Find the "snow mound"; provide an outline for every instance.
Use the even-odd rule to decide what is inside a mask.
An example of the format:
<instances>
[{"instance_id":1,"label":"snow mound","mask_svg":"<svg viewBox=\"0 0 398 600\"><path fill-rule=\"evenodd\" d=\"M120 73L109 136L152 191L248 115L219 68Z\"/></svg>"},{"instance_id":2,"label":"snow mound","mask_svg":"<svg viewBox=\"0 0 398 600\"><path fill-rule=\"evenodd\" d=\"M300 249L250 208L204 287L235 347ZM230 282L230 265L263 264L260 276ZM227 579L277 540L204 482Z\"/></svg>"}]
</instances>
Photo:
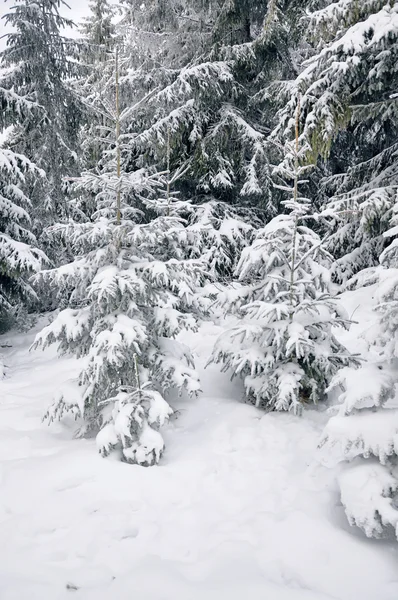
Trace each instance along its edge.
<instances>
[{"instance_id":1,"label":"snow mound","mask_svg":"<svg viewBox=\"0 0 398 600\"><path fill-rule=\"evenodd\" d=\"M373 461L364 463L354 464L348 466L339 476L339 481L341 492L341 500L350 524L360 527L368 537L382 537L387 527L391 526L395 531L398 538L398 511L393 505L391 495L398 491L398 483L385 466Z\"/></svg>"},{"instance_id":2,"label":"snow mound","mask_svg":"<svg viewBox=\"0 0 398 600\"><path fill-rule=\"evenodd\" d=\"M380 412L366 411L350 415L348 419L346 416L335 416L330 419L319 444L323 463L328 465L342 461L351 460L359 456L367 458L371 456L378 457L381 463L385 464L389 457L398 453L398 410L385 409Z\"/></svg>"},{"instance_id":3,"label":"snow mound","mask_svg":"<svg viewBox=\"0 0 398 600\"><path fill-rule=\"evenodd\" d=\"M167 447L160 465L147 469L108 458L104 460L95 450L95 439L72 439L76 425L72 416L49 427L40 421L55 391L64 389L80 370L79 360L56 358L54 349L28 353L29 337L24 334L6 338L13 347L5 350L9 376L0 382L0 539L7 542L0 545L0 600L68 600L74 594L83 600L131 600L240 600L245 596L257 600L397 600L396 544L373 545L341 528L332 513L337 490L331 472L312 467L315 445L328 415L309 409L301 419L289 414L266 414L240 402L241 390L213 365L202 374L203 395L196 399L181 398L172 402L178 416L162 430ZM201 363L205 362L220 328L209 324L185 340ZM103 443L113 445L117 439L104 433Z\"/></svg>"}]
</instances>

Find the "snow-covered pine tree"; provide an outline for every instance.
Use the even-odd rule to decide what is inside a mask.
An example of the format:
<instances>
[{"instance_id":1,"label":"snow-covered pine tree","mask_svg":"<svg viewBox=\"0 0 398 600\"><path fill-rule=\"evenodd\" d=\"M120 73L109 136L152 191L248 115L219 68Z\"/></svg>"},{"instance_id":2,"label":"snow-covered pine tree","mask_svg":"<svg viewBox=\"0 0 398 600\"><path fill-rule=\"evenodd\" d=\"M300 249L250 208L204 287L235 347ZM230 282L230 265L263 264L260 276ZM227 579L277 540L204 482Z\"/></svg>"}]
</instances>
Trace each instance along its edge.
<instances>
[{"instance_id":1,"label":"snow-covered pine tree","mask_svg":"<svg viewBox=\"0 0 398 600\"><path fill-rule=\"evenodd\" d=\"M81 183L86 189L97 190L97 209L92 222L64 225L64 235L68 237L76 257L74 261L57 269L42 272L35 278L38 284L57 289L59 300L67 300L68 306L37 338L36 346L58 342L60 351L88 356L80 377L83 401L78 405L66 395L59 399L49 413L49 418L60 417L68 409L83 417L88 429L102 429L98 441L101 452L107 453L118 439L122 444L125 461L151 465L161 457L160 437L147 430L163 424L165 416L171 412L158 392L173 388L194 393L199 390L199 383L188 349L172 340L180 331L197 327L195 290L204 277L200 261L178 259L187 237L178 219L161 217L149 223L140 223L141 213L129 204L134 197L151 192L152 185L141 172L119 180L86 175ZM139 379L143 385L139 388L134 371L134 354L138 356ZM118 185L121 195L120 212L116 209L115 198ZM141 430L136 423L145 416ZM132 440L137 455L131 455ZM155 445L150 447L149 432Z\"/></svg>"},{"instance_id":2,"label":"snow-covered pine tree","mask_svg":"<svg viewBox=\"0 0 398 600\"><path fill-rule=\"evenodd\" d=\"M139 132L132 141L131 150L132 157L138 156L149 165L161 161L166 137L169 131L172 143L172 164L185 171L185 177L180 180L180 189L191 197L202 195L211 196L221 200L234 199L237 173L241 169L244 176L251 176L250 193L260 189L260 185L254 186L254 161L252 171L244 170L238 161L243 160L245 167L249 164L245 157L262 156L263 134L255 130L244 118L240 110L233 106L232 98L238 91L230 65L225 61L212 61L208 60L179 69L164 69L168 80L159 84L158 73L149 75L148 79L153 81L153 87L159 88L151 97L139 116ZM125 86L135 86L135 77L131 76L131 82L124 80Z\"/></svg>"},{"instance_id":3,"label":"snow-covered pine tree","mask_svg":"<svg viewBox=\"0 0 398 600\"><path fill-rule=\"evenodd\" d=\"M84 18L80 28L86 46L84 54L85 60L92 64L104 63L108 58L113 49L114 45L115 27L112 20L115 15L115 8L106 0L91 0L89 3L90 14Z\"/></svg>"},{"instance_id":4,"label":"snow-covered pine tree","mask_svg":"<svg viewBox=\"0 0 398 600\"><path fill-rule=\"evenodd\" d=\"M90 14L84 20L80 27L82 37L79 41L82 49L79 59L81 64L84 64L84 76L74 83L74 87L80 97L84 98L86 109L84 116L84 123L79 133L79 141L82 152L80 158L80 163L83 169L87 170L97 166L108 145L106 139L110 132L106 129L108 108L112 105L112 97L114 74L114 51L116 40L115 27L112 20L115 15L115 7L104 0L94 0L89 4Z\"/></svg>"},{"instance_id":5,"label":"snow-covered pine tree","mask_svg":"<svg viewBox=\"0 0 398 600\"><path fill-rule=\"evenodd\" d=\"M120 140L120 149L125 172L133 172L138 168L144 167L150 172L168 171L165 193L168 185L173 187L173 206L171 214L183 219L189 235L197 241L191 247L189 258L207 258L207 269L216 277L230 277L241 249L252 241L254 227L260 223L260 211L230 206L225 202L217 201L211 196L193 197L192 179L188 174L191 168L190 161L180 155L180 133L186 137L179 124L178 111L170 116L177 119L171 126L167 119L159 118L159 113L152 110L164 109L164 101L159 105L154 86L168 81L171 75L174 79L182 69L170 71L168 50L164 56L157 44L162 45L155 30L155 22L152 12L156 6L135 6L133 23L129 15L117 28L117 36L124 40L119 59L120 73L120 113L122 129ZM98 123L97 114L102 125L95 127L91 118L91 130L84 129L81 142L86 155L86 164L90 169L96 156L95 172L114 171L114 165L107 166L106 140L109 135L109 119L102 122L104 114L109 113L111 85L109 61L100 64L101 78L95 83L90 79L86 80L84 95L93 106L94 120ZM141 206L145 212L145 219L149 220L154 215L167 215L168 210L160 197L145 199ZM149 75L145 66L155 54L164 64L150 70L151 76L144 86L143 79ZM196 86L194 72L179 80L180 91L176 87L173 93L182 93L186 84ZM173 29L173 34L164 42L168 48L174 41L188 35L186 30L176 33ZM147 142L141 128L149 126L152 132L158 131L154 138L147 137ZM204 93L208 85L204 79L203 86ZM148 26L154 27L152 34ZM171 21L165 19L171 28ZM211 76L218 75L216 70ZM192 205L187 199L193 199Z\"/></svg>"},{"instance_id":6,"label":"snow-covered pine tree","mask_svg":"<svg viewBox=\"0 0 398 600\"><path fill-rule=\"evenodd\" d=\"M161 215L149 222L143 222L143 212L137 208L159 185L161 174L151 176L142 170L126 174L121 144L118 79L116 70L116 108L114 114L115 135L107 157L107 170L84 173L77 183L77 191L95 196L96 209L90 221L58 226L58 233L69 239L75 258L69 265L39 273L36 278L37 285L57 290L59 300L67 303L68 308L60 312L53 322L36 337L35 346L58 343L60 351L86 357L79 381L82 394L62 394L47 414L50 420L70 411L84 420L83 432L100 429L97 439L100 452L106 456L115 446L121 446L123 461L145 465L155 464L161 456L164 445L158 430L172 412L163 395L169 389L186 390L190 395L199 391L199 381L189 349L173 340L183 330L197 328L197 299L196 288L204 281L204 270L202 261L185 257L195 245L195 235L187 233L180 219L172 215Z\"/></svg>"},{"instance_id":7,"label":"snow-covered pine tree","mask_svg":"<svg viewBox=\"0 0 398 600\"><path fill-rule=\"evenodd\" d=\"M287 102L278 115L279 120L276 135L282 135L293 128L290 114L298 93L302 93L302 140L308 143L309 153L313 162L319 156L328 162L320 160L318 164L324 176L319 186L320 192L317 202L326 204L327 216L332 218L333 235L329 239L329 245L337 258L333 268L335 278L340 282L344 282L361 269L376 264L384 246L383 232L387 230L394 199L398 164L396 159L398 126L396 92L397 88L398 10L396 1L362 0L339 0L335 2L323 2L324 6L309 15L308 28L309 37L316 49L315 54L304 65L304 69L297 79L285 87Z\"/></svg>"},{"instance_id":8,"label":"snow-covered pine tree","mask_svg":"<svg viewBox=\"0 0 398 600\"><path fill-rule=\"evenodd\" d=\"M31 220L30 215L31 203L25 192L29 179L44 177L43 173L24 156L17 154L8 148L0 146L0 331L3 332L11 326L20 312L30 308L36 303L37 297L28 280L32 273L41 269L46 261L45 255L37 246L37 241L31 230Z\"/></svg>"},{"instance_id":9,"label":"snow-covered pine tree","mask_svg":"<svg viewBox=\"0 0 398 600\"><path fill-rule=\"evenodd\" d=\"M7 36L6 47L1 53L1 61L0 88L12 98L13 94L31 101L36 105L37 110L22 114L14 111L13 124L15 128L14 151L24 155L46 173L46 179L42 180L43 185L34 187L30 195L42 227L46 207L51 209L54 218L65 217L67 210L63 177L76 174L78 125L81 113L81 104L69 86L68 79L76 76L78 71L78 62L73 58L76 44L71 40L61 36L60 29L72 25L71 21L60 15L59 11L61 7L68 7L62 0L17 0L8 13L4 15L5 23L12 29Z\"/></svg>"},{"instance_id":10,"label":"snow-covered pine tree","mask_svg":"<svg viewBox=\"0 0 398 600\"><path fill-rule=\"evenodd\" d=\"M340 398L341 402L337 409L337 414L329 420L320 443L322 461L330 467L342 462L338 477L342 501L350 524L359 526L370 537L383 537L392 527L398 540L398 406L397 402L398 324L398 265L397 220L396 215L392 223L393 227L385 234L386 239L395 238L381 255L381 263L384 268L379 274L375 293L377 321L364 335L371 349L369 362L356 372L344 368L332 382L331 388L343 387L344 391ZM398 207L395 203L395 215Z\"/></svg>"},{"instance_id":11,"label":"snow-covered pine tree","mask_svg":"<svg viewBox=\"0 0 398 600\"><path fill-rule=\"evenodd\" d=\"M33 202L35 195L46 184L45 173L27 156L19 151L20 131L18 123L31 121L38 118L41 113L41 108L32 96L19 94L15 87L5 88L0 81L0 235L1 239L0 266L0 327L2 331L13 324L26 326L26 311L37 305L38 298L28 281L30 275L44 266L48 259L40 249L34 233L34 223L35 209ZM7 67L1 70L0 78L7 79L8 73ZM3 67L3 55L1 55L1 64Z\"/></svg>"},{"instance_id":12,"label":"snow-covered pine tree","mask_svg":"<svg viewBox=\"0 0 398 600\"><path fill-rule=\"evenodd\" d=\"M325 249L318 235L306 224L310 202L299 193L303 175L309 168L299 165L308 149L299 147L298 129L299 109L297 107L296 140L287 145L282 171L286 183L283 187L292 197L284 203L290 214L277 216L258 232L252 245L244 250L236 271L240 286L224 296L223 301L228 310L235 312L241 317L241 322L222 333L215 346L211 361L223 364L224 370L230 370L233 376L243 376L248 400L259 406L272 410L292 410L298 414L305 403L321 401L332 377L341 367L357 362L338 341L331 329L335 326L347 327L349 323L335 298L331 296L329 270L332 258Z\"/></svg>"}]
</instances>

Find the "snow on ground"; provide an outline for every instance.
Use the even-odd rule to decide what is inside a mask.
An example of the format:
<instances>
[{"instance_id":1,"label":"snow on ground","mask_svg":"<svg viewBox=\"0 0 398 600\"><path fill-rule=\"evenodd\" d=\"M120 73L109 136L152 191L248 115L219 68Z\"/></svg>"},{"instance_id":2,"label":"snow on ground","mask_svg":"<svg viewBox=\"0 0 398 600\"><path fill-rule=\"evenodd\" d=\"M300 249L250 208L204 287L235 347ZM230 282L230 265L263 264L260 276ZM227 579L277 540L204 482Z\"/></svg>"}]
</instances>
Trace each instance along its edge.
<instances>
[{"instance_id":1,"label":"snow on ground","mask_svg":"<svg viewBox=\"0 0 398 600\"><path fill-rule=\"evenodd\" d=\"M98 456L94 440L72 440L74 424L71 420L49 427L40 421L56 390L78 372L78 360L55 357L54 350L27 352L34 335L16 334L0 337L1 343L13 345L3 349L8 376L0 383L0 600L56 600L73 597L84 600L241 600L243 596L254 600L394 600L398 598L398 546L387 541L369 540L347 524L336 492L332 472L315 465L315 446L328 415L310 409L302 419L286 414L265 414L239 402L241 390L213 367L202 372L203 395L194 401L179 401L179 417L169 425L165 434L167 450L160 466L145 469ZM192 340L201 365L205 362L217 332L216 326L207 325ZM355 304L358 298L350 296L348 304Z\"/></svg>"}]
</instances>

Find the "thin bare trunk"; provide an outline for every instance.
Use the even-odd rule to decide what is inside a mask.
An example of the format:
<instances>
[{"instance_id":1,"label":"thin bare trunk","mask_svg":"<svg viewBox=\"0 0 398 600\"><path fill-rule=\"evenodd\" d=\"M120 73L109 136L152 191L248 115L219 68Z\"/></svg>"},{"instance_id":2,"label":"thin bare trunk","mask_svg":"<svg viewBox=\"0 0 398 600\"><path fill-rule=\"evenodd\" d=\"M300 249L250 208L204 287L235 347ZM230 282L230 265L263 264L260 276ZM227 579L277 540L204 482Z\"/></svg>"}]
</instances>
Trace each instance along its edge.
<instances>
[{"instance_id":1,"label":"thin bare trunk","mask_svg":"<svg viewBox=\"0 0 398 600\"><path fill-rule=\"evenodd\" d=\"M139 398L141 401L141 386L139 372L138 360L138 356L135 352L133 358L134 362L134 366L136 382L137 388L139 392Z\"/></svg>"},{"instance_id":2,"label":"thin bare trunk","mask_svg":"<svg viewBox=\"0 0 398 600\"><path fill-rule=\"evenodd\" d=\"M167 206L167 211L166 213L168 217L170 213L170 185L171 187L170 178L170 155L171 151L170 146L170 131L168 127L167 132L167 186L166 190Z\"/></svg>"},{"instance_id":3,"label":"thin bare trunk","mask_svg":"<svg viewBox=\"0 0 398 600\"><path fill-rule=\"evenodd\" d=\"M117 184L116 199L116 222L119 226L121 222L121 192L120 188L121 168L120 134L120 116L119 93L119 72L118 49L116 46L115 61L115 85L116 89L115 102L115 106L116 136L116 154L117 176L118 180Z\"/></svg>"},{"instance_id":4,"label":"thin bare trunk","mask_svg":"<svg viewBox=\"0 0 398 600\"><path fill-rule=\"evenodd\" d=\"M298 216L296 212L292 237L292 254L290 272L291 270L290 277L290 321L292 321L294 308L293 304L294 298L294 284L296 265L296 247L298 224ZM297 203L298 197L298 188L299 166L299 159L298 155L299 151L299 131L300 109L300 97L299 95L297 106L295 126L295 146L294 169L294 181L293 198L295 203Z\"/></svg>"}]
</instances>

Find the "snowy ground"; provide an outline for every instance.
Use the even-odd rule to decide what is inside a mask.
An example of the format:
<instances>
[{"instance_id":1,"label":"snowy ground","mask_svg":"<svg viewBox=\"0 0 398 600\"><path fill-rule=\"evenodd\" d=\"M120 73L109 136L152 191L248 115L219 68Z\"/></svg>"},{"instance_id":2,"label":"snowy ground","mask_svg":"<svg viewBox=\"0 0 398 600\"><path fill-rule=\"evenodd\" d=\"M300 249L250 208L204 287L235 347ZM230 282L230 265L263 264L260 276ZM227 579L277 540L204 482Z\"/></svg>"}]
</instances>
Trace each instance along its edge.
<instances>
[{"instance_id":1,"label":"snowy ground","mask_svg":"<svg viewBox=\"0 0 398 600\"><path fill-rule=\"evenodd\" d=\"M327 414L309 410L301 420L286 414L265 414L238 402L241 391L213 368L202 372L204 395L198 399L180 404L180 417L168 426L165 436L168 449L159 467L145 469L98 457L94 440L72 440L73 422L48 426L40 421L56 390L79 370L77 360L56 358L53 350L27 353L33 336L17 335L0 337L1 344L10 343L13 347L4 349L8 375L0 384L0 600L55 600L73 597L86 600L242 600L398 600L398 547L387 541L368 540L347 525L334 485L332 473L315 465L316 445ZM217 329L208 325L193 339L200 361L205 362ZM359 297L348 294L348 305L354 310Z\"/></svg>"}]
</instances>

